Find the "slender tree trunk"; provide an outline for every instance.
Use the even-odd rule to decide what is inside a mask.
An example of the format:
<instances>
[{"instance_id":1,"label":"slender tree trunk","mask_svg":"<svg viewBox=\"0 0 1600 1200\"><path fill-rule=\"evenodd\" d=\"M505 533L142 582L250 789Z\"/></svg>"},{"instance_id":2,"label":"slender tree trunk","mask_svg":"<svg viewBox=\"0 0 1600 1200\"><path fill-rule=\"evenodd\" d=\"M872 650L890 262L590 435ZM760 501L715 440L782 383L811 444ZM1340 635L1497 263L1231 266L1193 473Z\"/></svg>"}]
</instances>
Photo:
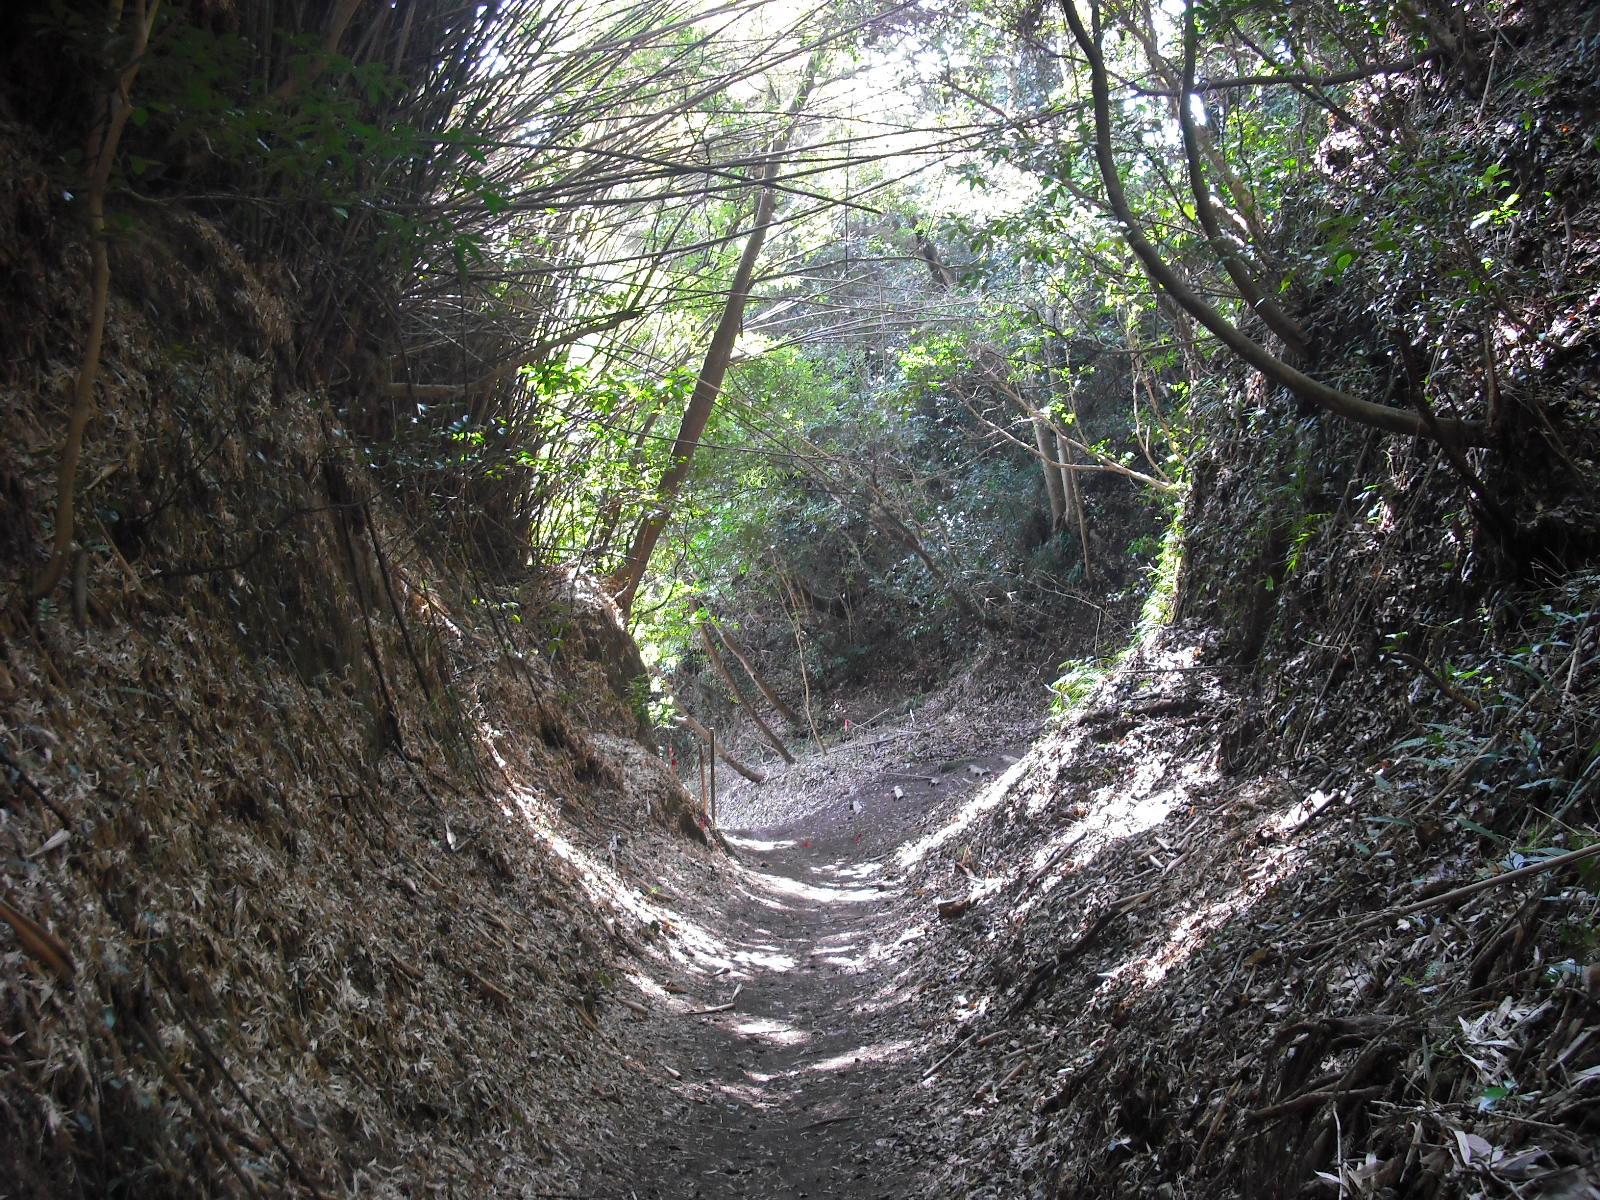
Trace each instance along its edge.
<instances>
[{"instance_id":1,"label":"slender tree trunk","mask_svg":"<svg viewBox=\"0 0 1600 1200\"><path fill-rule=\"evenodd\" d=\"M57 478L57 504L50 560L29 588L29 603L46 598L59 583L71 554L74 539L77 474L86 427L95 410L95 393L109 302L110 271L107 247L106 195L120 138L134 110L129 90L140 68L160 7L160 0L137 0L131 12L131 49L105 96L104 109L90 137L86 158L90 171L86 192L92 269L88 329L74 387L73 403ZM121 22L122 4L113 4L111 14Z\"/></svg>"},{"instance_id":2,"label":"slender tree trunk","mask_svg":"<svg viewBox=\"0 0 1600 1200\"><path fill-rule=\"evenodd\" d=\"M795 760L782 741L759 714L745 695L717 649L710 631L705 623L700 623L697 629L709 660L719 675L728 686L738 704L752 720L769 743L775 748L786 763L792 764Z\"/></svg>"},{"instance_id":3,"label":"slender tree trunk","mask_svg":"<svg viewBox=\"0 0 1600 1200\"><path fill-rule=\"evenodd\" d=\"M715 759L720 758L733 769L750 781L759 784L765 781L764 775L740 762L727 752L722 742L717 739L712 731L688 713L687 708L677 697L664 678L659 678L658 682L677 711L676 722L694 731L712 752L711 772L714 786Z\"/></svg>"},{"instance_id":4,"label":"slender tree trunk","mask_svg":"<svg viewBox=\"0 0 1600 1200\"><path fill-rule=\"evenodd\" d=\"M931 286L936 292L947 293L953 289L957 281L955 274L943 261L935 245L926 235L925 231L919 226L912 230L918 254L928 266Z\"/></svg>"},{"instance_id":5,"label":"slender tree trunk","mask_svg":"<svg viewBox=\"0 0 1600 1200\"><path fill-rule=\"evenodd\" d=\"M813 743L820 752L823 748L813 715L809 678L805 664L805 650L800 619L800 598L790 578L782 571L781 564L774 563L777 567L776 575L783 593L781 603L792 625L796 649L796 659L802 685L802 698L806 721Z\"/></svg>"},{"instance_id":6,"label":"slender tree trunk","mask_svg":"<svg viewBox=\"0 0 1600 1200\"><path fill-rule=\"evenodd\" d=\"M771 223L776 201L776 190L771 187L813 85L820 60L813 58L790 110L790 126L774 143L756 179L762 187L757 199L752 229L737 267L721 317L714 332L699 375L687 405L671 453L671 460L657 486L655 504L640 524L624 561L611 582L614 597L625 619L631 614L631 607L652 554L672 514L678 494L688 476L691 462L714 408L742 324L757 261Z\"/></svg>"},{"instance_id":7,"label":"slender tree trunk","mask_svg":"<svg viewBox=\"0 0 1600 1200\"><path fill-rule=\"evenodd\" d=\"M1056 438L1060 456L1062 481L1067 497L1068 520L1076 525L1080 542L1085 583L1093 579L1087 533L1087 519L1077 472L1069 468L1074 463L1072 442L1058 433Z\"/></svg>"},{"instance_id":8,"label":"slender tree trunk","mask_svg":"<svg viewBox=\"0 0 1600 1200\"><path fill-rule=\"evenodd\" d=\"M948 594L961 612L987 629L1004 630L1004 624L983 612L962 586L934 559L915 530L892 510L884 496L875 486L867 485L868 513L881 530L896 540L922 562L932 577Z\"/></svg>"},{"instance_id":9,"label":"slender tree trunk","mask_svg":"<svg viewBox=\"0 0 1600 1200\"><path fill-rule=\"evenodd\" d=\"M754 684L773 708L784 720L797 727L803 724L801 717L781 699L754 666L749 654L739 641L726 629L713 621L711 626L728 649L740 663Z\"/></svg>"},{"instance_id":10,"label":"slender tree trunk","mask_svg":"<svg viewBox=\"0 0 1600 1200\"><path fill-rule=\"evenodd\" d=\"M1274 296L1257 279L1251 267L1235 247L1230 234L1223 229L1205 177L1204 160L1225 162L1215 149L1209 131L1196 124L1191 104L1204 102L1203 98L1193 94L1197 45L1194 4L1185 7L1182 82L1175 107L1183 136L1190 186L1198 218L1215 254L1248 306L1259 315L1296 358L1304 359L1308 342L1304 330L1284 312Z\"/></svg>"},{"instance_id":11,"label":"slender tree trunk","mask_svg":"<svg viewBox=\"0 0 1600 1200\"><path fill-rule=\"evenodd\" d=\"M1071 441L1058 431L1053 431L1056 450L1053 468L1059 472L1059 484L1063 493L1063 520L1067 523L1078 522L1081 517L1081 500L1076 472L1071 469L1075 463Z\"/></svg>"},{"instance_id":12,"label":"slender tree trunk","mask_svg":"<svg viewBox=\"0 0 1600 1200\"><path fill-rule=\"evenodd\" d=\"M1062 528L1067 518L1066 495L1063 489L1063 474L1051 463L1054 456L1050 443L1056 440L1048 424L1042 416L1035 416L1030 419L1043 472L1046 491L1050 509L1050 526L1053 531Z\"/></svg>"},{"instance_id":13,"label":"slender tree trunk","mask_svg":"<svg viewBox=\"0 0 1600 1200\"><path fill-rule=\"evenodd\" d=\"M1488 430L1481 420L1440 418L1430 421L1422 415L1356 397L1309 377L1245 334L1216 308L1169 263L1151 241L1127 197L1113 145L1111 83L1102 48L1105 32L1100 23L1102 9L1096 0L1088 0L1093 32L1077 9L1079 0L1060 0L1069 30L1088 65L1094 126L1094 151L1108 207L1121 225L1123 239L1140 262L1151 282L1174 300L1187 315L1258 372L1293 395L1348 420L1398 434L1472 446L1488 445Z\"/></svg>"},{"instance_id":14,"label":"slender tree trunk","mask_svg":"<svg viewBox=\"0 0 1600 1200\"><path fill-rule=\"evenodd\" d=\"M680 711L677 720L697 734L712 750L711 776L714 781L715 760L719 758L730 767L747 779L757 784L765 782L765 776L744 764L729 754L722 744L707 727L688 714Z\"/></svg>"}]
</instances>

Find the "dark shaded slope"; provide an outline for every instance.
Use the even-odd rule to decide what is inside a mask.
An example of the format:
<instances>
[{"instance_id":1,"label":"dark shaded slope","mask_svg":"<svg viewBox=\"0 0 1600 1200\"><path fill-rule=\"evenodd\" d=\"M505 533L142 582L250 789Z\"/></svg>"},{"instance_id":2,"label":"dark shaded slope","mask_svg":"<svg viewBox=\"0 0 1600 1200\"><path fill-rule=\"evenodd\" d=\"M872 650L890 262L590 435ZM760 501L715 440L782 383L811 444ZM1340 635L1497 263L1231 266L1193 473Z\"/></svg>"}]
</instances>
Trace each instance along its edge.
<instances>
[{"instance_id":1,"label":"dark shaded slope","mask_svg":"<svg viewBox=\"0 0 1600 1200\"><path fill-rule=\"evenodd\" d=\"M644 919L629 911L614 837L675 850L687 797L644 746L626 687L631 644L588 584L554 576L449 576L389 505L317 381L300 374L297 298L205 221L172 206L137 206L117 243L100 386L79 475L79 542L66 585L30 608L23 595L42 564L70 383L79 355L89 256L32 133L0 126L0 278L7 310L0 383L0 735L0 856L4 870L0 1194L17 1197L421 1193L440 1186L479 1196L563 1187L616 1148L603 1139L638 1063L599 1006L608 969L635 950Z\"/></svg>"}]
</instances>

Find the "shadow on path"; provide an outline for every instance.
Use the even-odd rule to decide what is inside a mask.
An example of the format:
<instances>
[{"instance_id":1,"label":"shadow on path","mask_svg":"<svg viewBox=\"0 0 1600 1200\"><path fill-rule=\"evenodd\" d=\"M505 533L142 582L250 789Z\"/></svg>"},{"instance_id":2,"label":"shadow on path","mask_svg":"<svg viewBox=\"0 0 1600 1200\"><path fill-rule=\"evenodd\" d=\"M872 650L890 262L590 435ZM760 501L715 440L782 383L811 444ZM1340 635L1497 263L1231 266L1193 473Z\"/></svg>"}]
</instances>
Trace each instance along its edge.
<instances>
[{"instance_id":1,"label":"shadow on path","mask_svg":"<svg viewBox=\"0 0 1600 1200\"><path fill-rule=\"evenodd\" d=\"M673 914L666 976L635 978L650 1002L642 1032L668 1073L667 1093L637 1097L641 1122L634 1174L616 1194L634 1200L900 1200L922 1195L940 1140L915 1113L928 1111L923 1077L947 1048L954 1016L906 990L921 989L911 963L937 921L934 888L966 892L972 873L958 874L947 846L938 871L922 860L963 826L961 813L1018 761L1037 725L986 725L960 713L947 724L888 730L809 758L757 787L732 789L723 799L724 829L735 859L682 876L673 862L662 863L661 897Z\"/></svg>"},{"instance_id":2,"label":"shadow on path","mask_svg":"<svg viewBox=\"0 0 1600 1200\"><path fill-rule=\"evenodd\" d=\"M641 1181L636 1194L661 1200L700 1198L900 1197L908 1195L912 1158L903 1131L894 1128L887 1101L904 1083L910 1060L921 1050L917 1030L895 1027L894 996L884 994L882 965L891 957L899 925L894 915L902 891L885 879L882 864L853 856L859 844L852 833L808 837L794 830L767 830L728 837L743 862L717 925L723 949L699 987L707 992L706 1009L732 1003L724 1012L686 1012L675 1019L695 1026L685 1034L676 1128L663 1129L642 1157L654 1179Z\"/></svg>"}]
</instances>

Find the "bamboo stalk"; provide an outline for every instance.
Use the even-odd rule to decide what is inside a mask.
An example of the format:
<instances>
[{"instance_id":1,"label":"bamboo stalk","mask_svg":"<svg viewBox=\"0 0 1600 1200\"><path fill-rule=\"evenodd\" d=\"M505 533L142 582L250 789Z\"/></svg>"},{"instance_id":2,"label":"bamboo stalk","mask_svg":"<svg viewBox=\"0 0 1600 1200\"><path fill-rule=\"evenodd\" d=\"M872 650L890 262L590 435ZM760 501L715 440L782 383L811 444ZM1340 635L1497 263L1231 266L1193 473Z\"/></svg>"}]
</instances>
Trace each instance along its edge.
<instances>
[{"instance_id":1,"label":"bamboo stalk","mask_svg":"<svg viewBox=\"0 0 1600 1200\"><path fill-rule=\"evenodd\" d=\"M87 158L91 166L86 196L91 242L92 272L88 330L74 388L73 403L57 478L57 503L51 558L28 592L30 601L38 601L53 592L64 572L75 535L75 501L78 467L86 427L95 410L94 400L109 302L110 271L107 247L106 195L117 147L134 108L129 91L139 70L161 2L154 0L147 6L138 0L132 12L133 43L128 59L106 95L103 122L91 135ZM117 2L112 11L120 19L122 6Z\"/></svg>"}]
</instances>

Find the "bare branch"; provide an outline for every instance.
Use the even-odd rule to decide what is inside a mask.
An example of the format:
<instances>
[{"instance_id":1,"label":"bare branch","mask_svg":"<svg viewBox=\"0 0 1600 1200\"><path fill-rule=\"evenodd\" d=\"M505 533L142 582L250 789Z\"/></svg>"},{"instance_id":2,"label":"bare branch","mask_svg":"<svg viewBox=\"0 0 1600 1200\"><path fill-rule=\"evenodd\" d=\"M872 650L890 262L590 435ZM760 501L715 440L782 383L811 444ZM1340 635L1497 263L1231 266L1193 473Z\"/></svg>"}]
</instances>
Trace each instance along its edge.
<instances>
[{"instance_id":1,"label":"bare branch","mask_svg":"<svg viewBox=\"0 0 1600 1200\"><path fill-rule=\"evenodd\" d=\"M1147 236L1123 189L1112 143L1112 123L1109 85L1100 36L1091 34L1077 10L1077 0L1061 0L1068 26L1088 65L1095 127L1095 154L1107 200L1122 229L1123 237L1155 285L1167 293L1184 311L1245 362L1291 394L1348 420L1402 435L1452 441L1461 445L1486 445L1489 431L1482 421L1440 418L1431 423L1414 413L1361 399L1307 376L1243 333L1195 290L1164 258ZM1098 30L1098 4L1091 2L1091 21Z\"/></svg>"}]
</instances>

